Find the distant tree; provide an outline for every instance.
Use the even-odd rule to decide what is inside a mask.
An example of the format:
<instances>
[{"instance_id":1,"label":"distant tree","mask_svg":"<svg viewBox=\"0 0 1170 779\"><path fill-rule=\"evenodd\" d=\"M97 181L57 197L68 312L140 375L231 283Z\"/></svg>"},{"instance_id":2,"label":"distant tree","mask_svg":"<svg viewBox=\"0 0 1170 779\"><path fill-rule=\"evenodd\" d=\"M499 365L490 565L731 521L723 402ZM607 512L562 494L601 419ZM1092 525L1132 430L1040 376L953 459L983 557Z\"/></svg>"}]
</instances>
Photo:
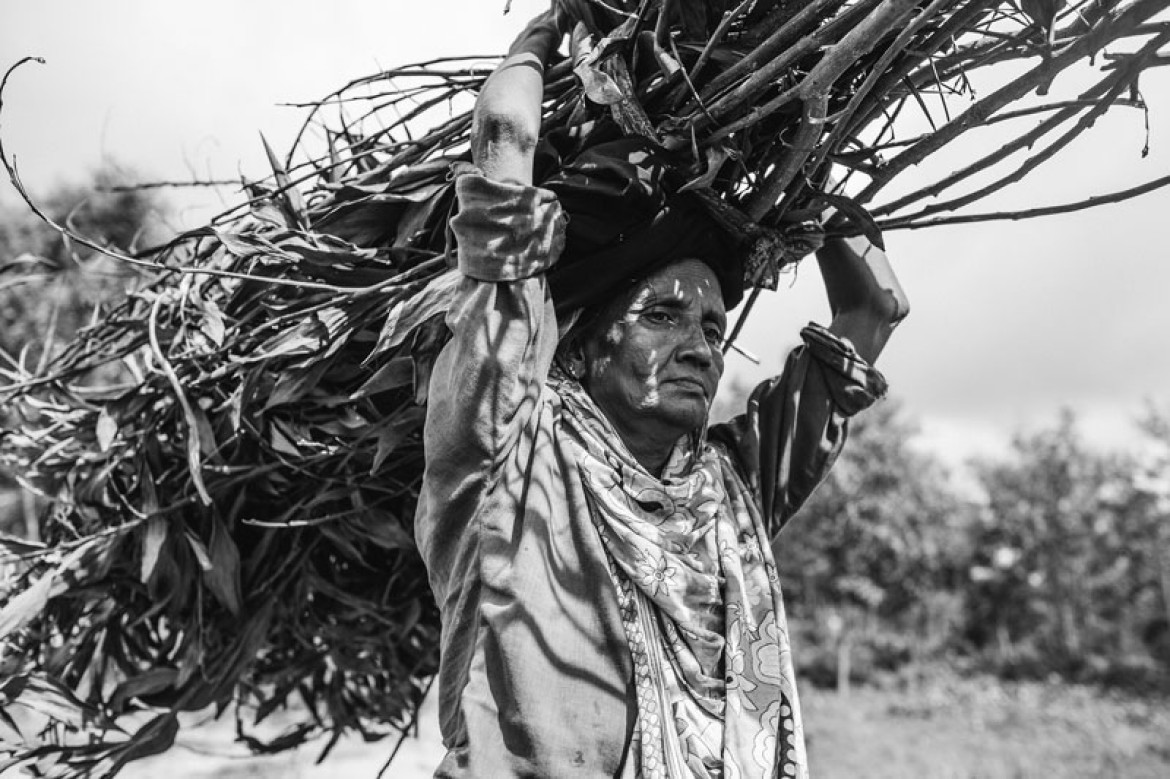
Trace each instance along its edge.
<instances>
[{"instance_id":1,"label":"distant tree","mask_svg":"<svg viewBox=\"0 0 1170 779\"><path fill-rule=\"evenodd\" d=\"M72 242L21 204L0 208L0 378L0 388L47 365L52 353L123 296L136 274L130 266ZM123 175L113 166L97 171L89 182L59 187L37 203L50 218L93 241L126 252L159 239L165 232L160 219L162 211L159 199L145 190L115 190ZM14 476L0 471L0 532L33 531L27 517L28 503L16 490ZM10 408L0 408L0 426L20 424ZM95 376L96 382L114 375L108 370Z\"/></svg>"},{"instance_id":2,"label":"distant tree","mask_svg":"<svg viewBox=\"0 0 1170 779\"><path fill-rule=\"evenodd\" d=\"M69 338L90 321L96 308L118 300L135 273L131 267L70 241L22 205L13 205L0 210L0 348L15 360L25 351L27 359L37 359L44 344ZM159 200L144 190L111 191L123 177L114 167L99 170L87 184L59 187L38 204L53 220L98 243L127 252L162 235Z\"/></svg>"},{"instance_id":3,"label":"distant tree","mask_svg":"<svg viewBox=\"0 0 1170 779\"><path fill-rule=\"evenodd\" d=\"M1138 464L1132 458L1095 451L1083 442L1072 411L1064 411L1054 427L1014 438L1009 458L980 464L976 470L990 501L982 522L972 527L974 554L967 610L967 635L1007 672L1046 674L1054 671L1076 676L1104 679L1150 663L1142 649L1142 633L1162 612L1158 544L1160 519L1153 499L1140 488Z\"/></svg>"},{"instance_id":4,"label":"distant tree","mask_svg":"<svg viewBox=\"0 0 1170 779\"><path fill-rule=\"evenodd\" d=\"M1146 454L1143 464L1135 475L1134 490L1139 500L1143 501L1149 516L1148 524L1152 526L1151 543L1155 551L1163 612L1151 618L1142 635L1148 650L1170 670L1170 406L1159 406L1151 402L1139 420L1139 427L1154 445Z\"/></svg>"},{"instance_id":5,"label":"distant tree","mask_svg":"<svg viewBox=\"0 0 1170 779\"><path fill-rule=\"evenodd\" d=\"M971 520L972 508L956 494L948 470L932 455L914 445L917 429L897 402L884 401L853 420L848 443L834 469L800 513L780 535L774 547L790 613L807 643L833 652L805 651L801 667L810 675L823 674L822 680L844 686L851 675L863 677L875 667L895 667L906 661L946 649L951 643L960 620L960 587L969 557L967 526Z\"/></svg>"}]
</instances>

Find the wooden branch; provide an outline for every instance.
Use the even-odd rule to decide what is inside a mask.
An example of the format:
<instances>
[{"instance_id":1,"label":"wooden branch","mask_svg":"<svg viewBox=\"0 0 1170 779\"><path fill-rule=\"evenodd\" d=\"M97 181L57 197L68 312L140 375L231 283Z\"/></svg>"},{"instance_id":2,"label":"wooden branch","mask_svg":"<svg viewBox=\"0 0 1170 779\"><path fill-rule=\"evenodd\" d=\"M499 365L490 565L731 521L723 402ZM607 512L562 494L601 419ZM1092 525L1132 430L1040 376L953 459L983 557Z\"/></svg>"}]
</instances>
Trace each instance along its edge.
<instances>
[{"instance_id":1,"label":"wooden branch","mask_svg":"<svg viewBox=\"0 0 1170 779\"><path fill-rule=\"evenodd\" d=\"M1128 89L1134 77L1143 70L1145 60L1170 39L1170 33L1165 33L1147 44L1142 50L1134 54L1127 67L1119 68L1082 95L1082 100L1091 100L1087 111L1079 105L1061 111L1030 132L998 148L994 152L935 183L871 211L874 216L890 214L907 205L930 196L935 196L956 183L985 170L1014 153L1030 146L1042 136L1079 113L1084 113L1073 127L1048 147L1030 158L1015 171L990 184L958 198L928 206L905 218L913 220L936 213L954 210L987 196L1019 180L1074 140L1112 106L1115 99Z\"/></svg>"},{"instance_id":2,"label":"wooden branch","mask_svg":"<svg viewBox=\"0 0 1170 779\"><path fill-rule=\"evenodd\" d=\"M1138 186L1105 195L1093 196L1083 200L1060 205L1043 207L1019 211L993 212L980 214L947 216L917 221L902 219L878 220L877 225L883 231L906 229L919 229L944 225L965 224L992 221L1019 220L1079 211L1099 206L1121 202L1170 185L1170 174Z\"/></svg>"},{"instance_id":3,"label":"wooden branch","mask_svg":"<svg viewBox=\"0 0 1170 779\"><path fill-rule=\"evenodd\" d=\"M804 100L802 119L794 139L788 151L749 201L746 211L753 220L759 221L766 215L799 172L815 148L822 134L826 119L828 94L813 94Z\"/></svg>"},{"instance_id":4,"label":"wooden branch","mask_svg":"<svg viewBox=\"0 0 1170 779\"><path fill-rule=\"evenodd\" d=\"M734 23L757 0L742 0L742 2L733 9L725 12L719 24L714 31L689 73L689 80L693 82L698 76L709 61L716 47L721 43L727 32Z\"/></svg>"},{"instance_id":5,"label":"wooden branch","mask_svg":"<svg viewBox=\"0 0 1170 779\"><path fill-rule=\"evenodd\" d=\"M218 179L202 180L196 179L194 180L173 180L153 181L131 184L109 185L97 185L94 190L105 193L124 193L166 188L190 188L230 186L241 187L245 182L241 179Z\"/></svg>"},{"instance_id":6,"label":"wooden branch","mask_svg":"<svg viewBox=\"0 0 1170 779\"><path fill-rule=\"evenodd\" d=\"M844 0L813 0L790 20L770 35L769 38L735 64L719 75L707 88L703 95L704 100L709 102L721 92L743 77L758 70L782 52L790 48L809 33L810 25L831 9L844 5Z\"/></svg>"},{"instance_id":7,"label":"wooden branch","mask_svg":"<svg viewBox=\"0 0 1170 779\"><path fill-rule=\"evenodd\" d=\"M852 29L837 43L831 47L798 86L794 97L799 97L803 102L801 123L793 143L786 155L749 202L747 213L754 219L760 220L788 187L816 147L824 131L830 87L852 64L871 50L893 29L901 24L914 7L914 0L886 0L862 22ZM767 105L773 111L780 107L772 102Z\"/></svg>"},{"instance_id":8,"label":"wooden branch","mask_svg":"<svg viewBox=\"0 0 1170 779\"><path fill-rule=\"evenodd\" d=\"M1054 56L975 104L962 114L919 143L907 149L875 171L874 179L856 198L859 203L866 203L891 180L904 170L919 163L971 129L984 125L993 114L1028 93L1047 80L1050 74L1093 52L1119 32L1132 29L1146 21L1149 16L1162 8L1165 4L1157 0L1137 0L1132 4L1119 10L1111 23L1096 28Z\"/></svg>"},{"instance_id":9,"label":"wooden branch","mask_svg":"<svg viewBox=\"0 0 1170 779\"><path fill-rule=\"evenodd\" d=\"M1050 131L1070 120L1086 108L1096 108L1109 92L1109 85L1117 80L1111 75L1087 91L1079 101L1048 118L1024 134L995 148L992 152L941 179L883 205L871 209L871 214L878 217L891 214L915 202L931 197L937 197L941 192L970 177L990 168L1013 154L1031 146Z\"/></svg>"},{"instance_id":10,"label":"wooden branch","mask_svg":"<svg viewBox=\"0 0 1170 779\"><path fill-rule=\"evenodd\" d=\"M991 183L958 198L924 207L906 218L912 220L940 212L952 211L996 193L1011 184L1020 181L1026 174L1035 169L1073 141L1086 129L1094 123L1109 107L1109 102L1105 100L1083 114L1073 127L1040 152L1030 157L1015 170ZM974 168L981 169L981 165Z\"/></svg>"},{"instance_id":11,"label":"wooden branch","mask_svg":"<svg viewBox=\"0 0 1170 779\"><path fill-rule=\"evenodd\" d=\"M888 24L892 9L907 13L913 4L904 0L884 0L885 4L878 7L872 15L850 30L842 40L830 48L821 60L800 83L761 105L753 108L737 120L721 127L704 140L704 145L711 145L755 124L797 99L819 91L827 92L832 83L852 64L871 49L892 26ZM769 69L782 65L785 70L802 57L821 47L821 38L815 35L803 40L769 65ZM738 106L737 92L721 101L725 115L734 112ZM719 118L717 107L711 106L706 115L715 121Z\"/></svg>"},{"instance_id":12,"label":"wooden branch","mask_svg":"<svg viewBox=\"0 0 1170 779\"><path fill-rule=\"evenodd\" d=\"M774 86L778 78L787 74L792 65L802 58L835 41L840 29L856 29L844 26L854 22L861 23L861 9L876 7L880 8L883 2L890 2L894 0L865 0L818 29L800 36L773 59L764 64L748 78L725 95L713 101L716 94L716 84L712 84L702 96L710 105L709 112L715 120L723 120L750 104L763 91ZM695 121L700 130L704 124L693 112L690 120ZM754 56L750 55L743 61L754 60ZM793 27L795 19L784 28Z\"/></svg>"},{"instance_id":13,"label":"wooden branch","mask_svg":"<svg viewBox=\"0 0 1170 779\"><path fill-rule=\"evenodd\" d=\"M1079 107L1086 108L1096 104L1096 100L1069 99L1038 105L998 114L988 119L985 126L989 126L1004 122L1047 112ZM928 132L899 140L892 140L887 142L877 141L871 144L867 144L866 148L875 155L885 151L909 147L929 136ZM1112 107L1145 108L1145 104L1139 101L1120 98L1112 102Z\"/></svg>"},{"instance_id":14,"label":"wooden branch","mask_svg":"<svg viewBox=\"0 0 1170 779\"><path fill-rule=\"evenodd\" d=\"M890 67L894 59L900 55L911 40L926 23L932 20L954 0L934 0L931 4L921 11L910 23L906 25L874 65L864 81L851 96L848 105L834 118L834 128L823 144L812 164L812 168L816 169L847 135L850 119L861 106Z\"/></svg>"},{"instance_id":15,"label":"wooden branch","mask_svg":"<svg viewBox=\"0 0 1170 779\"><path fill-rule=\"evenodd\" d=\"M898 84L919 66L922 60L931 57L944 46L953 43L955 34L973 24L981 15L987 14L999 0L977 0L962 10L954 12L931 38L916 46L917 57L907 57L905 62L892 67L879 74L879 80L872 90L875 97L866 108L859 109L845 131L847 137L857 135L863 127L868 126L889 102L889 97L894 94Z\"/></svg>"}]
</instances>

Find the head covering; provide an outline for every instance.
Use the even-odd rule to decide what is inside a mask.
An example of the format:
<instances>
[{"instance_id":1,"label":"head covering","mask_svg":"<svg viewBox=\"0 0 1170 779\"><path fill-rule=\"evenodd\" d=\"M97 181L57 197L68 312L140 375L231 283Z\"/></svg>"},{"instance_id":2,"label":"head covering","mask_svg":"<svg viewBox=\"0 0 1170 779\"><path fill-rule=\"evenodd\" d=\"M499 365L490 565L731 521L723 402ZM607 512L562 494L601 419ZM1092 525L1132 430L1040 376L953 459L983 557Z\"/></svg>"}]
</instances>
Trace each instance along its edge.
<instances>
[{"instance_id":1,"label":"head covering","mask_svg":"<svg viewBox=\"0 0 1170 779\"><path fill-rule=\"evenodd\" d=\"M554 170L540 185L554 192L568 217L565 249L548 277L558 312L563 314L604 300L667 264L684 259L699 259L712 268L720 284L725 305L729 310L742 299L744 257L750 247L716 221L697 198L672 186L672 167L662 151L640 137L625 137L590 146Z\"/></svg>"}]
</instances>

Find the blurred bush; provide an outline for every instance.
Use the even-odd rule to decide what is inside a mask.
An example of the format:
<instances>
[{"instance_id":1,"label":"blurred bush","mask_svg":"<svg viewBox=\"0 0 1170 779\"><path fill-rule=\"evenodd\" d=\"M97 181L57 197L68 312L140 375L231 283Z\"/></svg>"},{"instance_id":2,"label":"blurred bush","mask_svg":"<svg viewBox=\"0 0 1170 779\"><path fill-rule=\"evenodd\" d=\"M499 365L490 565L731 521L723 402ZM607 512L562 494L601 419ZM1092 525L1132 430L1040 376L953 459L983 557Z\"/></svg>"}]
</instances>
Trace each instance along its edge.
<instances>
[{"instance_id":1,"label":"blurred bush","mask_svg":"<svg viewBox=\"0 0 1170 779\"><path fill-rule=\"evenodd\" d=\"M935 457L914 445L916 429L897 402L884 402L857 419L840 461L797 519L775 540L774 549L782 577L799 671L816 684L842 688L905 672L907 666L940 662L1013 679L1063 678L1137 690L1170 688L1170 413L1151 405L1138 424L1149 445L1141 455L1100 452L1084 443L1072 412L1064 411L1050 427L1013 439L1008 455L971 464L975 488L959 489L952 475Z\"/></svg>"}]
</instances>

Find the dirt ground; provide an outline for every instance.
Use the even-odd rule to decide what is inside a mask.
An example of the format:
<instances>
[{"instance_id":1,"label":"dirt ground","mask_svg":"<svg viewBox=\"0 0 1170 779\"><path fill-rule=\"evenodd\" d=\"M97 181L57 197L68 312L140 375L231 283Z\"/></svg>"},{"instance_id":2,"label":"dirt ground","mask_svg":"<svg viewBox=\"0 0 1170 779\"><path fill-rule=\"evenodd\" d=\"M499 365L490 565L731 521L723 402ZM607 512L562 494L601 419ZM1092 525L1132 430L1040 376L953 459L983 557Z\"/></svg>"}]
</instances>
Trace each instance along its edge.
<instances>
[{"instance_id":1,"label":"dirt ground","mask_svg":"<svg viewBox=\"0 0 1170 779\"><path fill-rule=\"evenodd\" d=\"M812 776L821 779L907 779L1026 779L1037 778L1150 779L1170 777L1170 701L1104 693L1089 687L1035 683L1005 684L991 678L960 679L944 674L924 681L882 689L855 689L847 696L806 686L803 695ZM271 757L250 757L231 742L231 725L224 722L181 732L178 746L168 753L130 766L121 776L137 779L313 779L328 777L375 779L387 758L392 744L343 741L323 765L314 765L317 748ZM408 739L385 777L408 779L429 777L441 755L433 703L427 702L418 739Z\"/></svg>"}]
</instances>

